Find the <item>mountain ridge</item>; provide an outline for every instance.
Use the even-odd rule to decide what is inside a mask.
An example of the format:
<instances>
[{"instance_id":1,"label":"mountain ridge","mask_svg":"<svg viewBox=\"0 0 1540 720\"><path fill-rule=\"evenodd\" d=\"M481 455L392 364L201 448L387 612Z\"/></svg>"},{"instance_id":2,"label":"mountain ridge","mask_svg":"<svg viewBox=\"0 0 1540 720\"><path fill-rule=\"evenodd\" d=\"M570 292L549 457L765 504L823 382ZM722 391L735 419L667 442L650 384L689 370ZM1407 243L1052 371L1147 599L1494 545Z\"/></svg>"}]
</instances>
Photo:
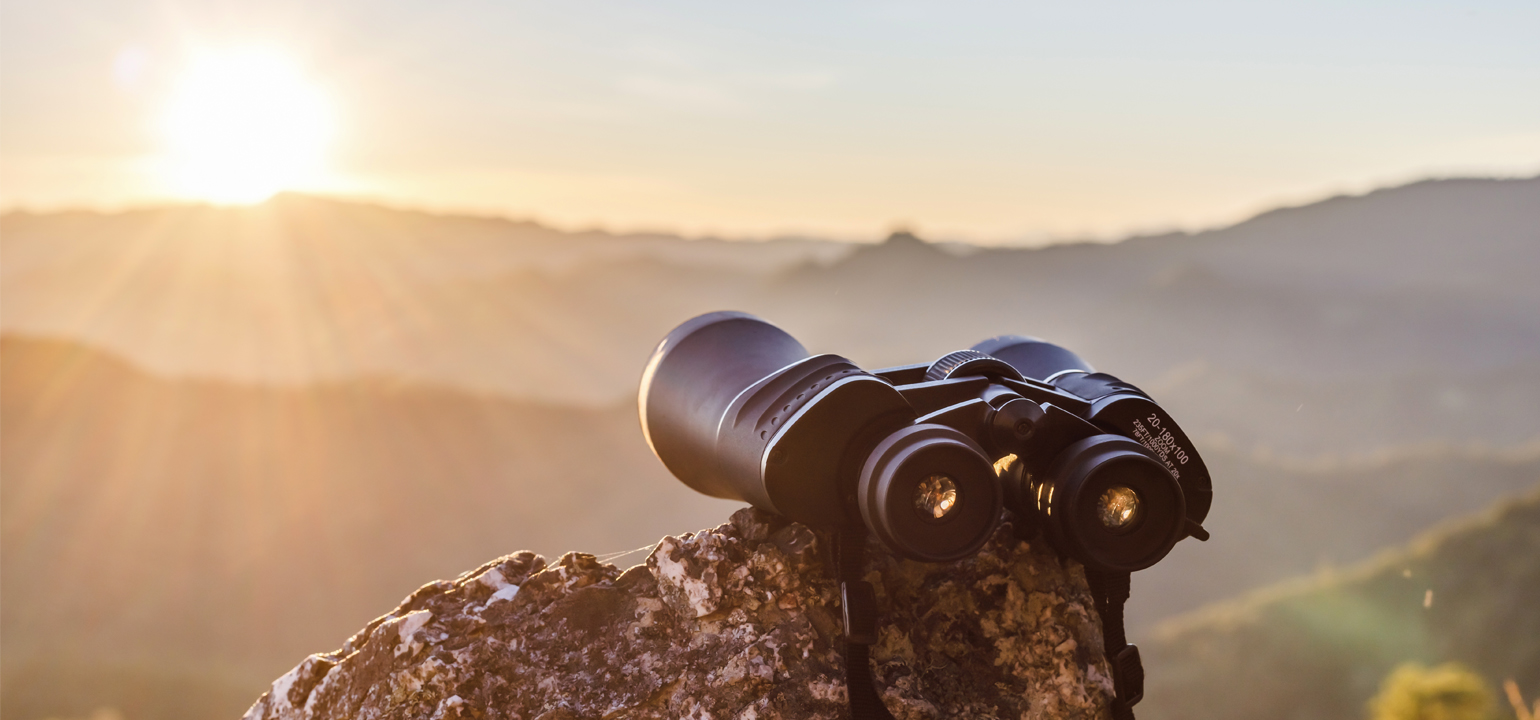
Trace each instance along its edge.
<instances>
[{"instance_id":1,"label":"mountain ridge","mask_svg":"<svg viewBox=\"0 0 1540 720\"><path fill-rule=\"evenodd\" d=\"M68 340L0 337L0 593L0 632L5 638L8 677L72 688L151 684L177 696L205 686L194 675L145 668L207 668L210 680L202 692L235 697L241 677L251 680L249 701L266 681L315 648L333 646L349 631L426 580L448 576L485 557L530 547L553 556L568 548L621 551L669 533L717 524L737 504L703 497L673 480L647 450L630 403L594 408L560 407L375 378L288 387L158 377L112 353ZM1468 511L1540 481L1540 455L1531 444L1497 450L1414 445L1382 456L1309 464L1216 446L1202 450L1221 487L1210 517L1211 543L1183 543L1155 568L1136 574L1128 631L1138 642L1161 617L1329 564L1351 563L1452 513Z\"/></svg>"},{"instance_id":2,"label":"mountain ridge","mask_svg":"<svg viewBox=\"0 0 1540 720\"><path fill-rule=\"evenodd\" d=\"M321 200L292 201L264 209L205 208L179 219L131 223L7 217L0 238L0 329L77 338L115 349L164 374L186 369L238 379L304 379L369 374L419 376L455 384L603 403L628 395L651 347L672 325L693 314L726 308L748 309L782 324L805 341L873 365L904 364L1004 332L1024 332L1069 344L1085 355L1122 359L1118 373L1141 383L1198 356L1290 375L1313 370L1339 374L1374 365L1453 369L1540 356L1540 292L1519 281L1469 282L1471 276L1503 278L1539 263L1540 180L1435 181L1343 199L1338 204L1362 210L1414 194L1459 188L1519 193L1528 204L1492 200L1518 216L1467 229L1498 244L1483 252L1443 217L1495 218L1480 196L1380 207L1366 225L1352 218L1314 241L1360 247L1341 257L1295 259L1289 249L1316 231L1289 230L1259 239L1249 224L1157 241L950 252L916 240L919 256L884 245L752 243L729 241L584 241L582 236L460 232L461 221L397 212L398 223L358 218L376 209ZM612 350L577 348L586 354L625 358L597 374L577 375L534 348L564 342L563 335L604 339ZM245 347L202 342L233 319L255 340ZM597 274L634 262L624 293ZM489 278L528 277L519 292L501 293ZM1211 336L1215 322L1249 335L1232 339ZM1367 279L1399 262L1402 280ZM533 324L525 307L563 317ZM1321 206L1293 208L1286 218L1310 218ZM468 219L468 228L508 222ZM1423 340L1441 332L1448 340L1434 345ZM1396 219L1405 212L1439 221ZM674 266L694 269L682 282ZM1412 237L1426 252L1406 249ZM927 305L923 296L953 300ZM1301 352L1307 342L1326 352Z\"/></svg>"},{"instance_id":3,"label":"mountain ridge","mask_svg":"<svg viewBox=\"0 0 1540 720\"><path fill-rule=\"evenodd\" d=\"M460 220L473 223L488 223L535 229L566 235L653 238L739 242L809 241L848 244L880 244L894 233L912 233L904 229L865 241L839 240L808 234L782 234L760 237L713 233L690 235L660 230L610 230L600 226L574 229L545 224L532 217L429 208L394 201L293 191L280 191L264 201L251 205L225 205L198 201L150 203L107 209L69 207L43 210L15 207L0 209L0 219L58 216L111 217L187 209L222 210L248 210L269 204L315 202L438 220ZM1309 199L1277 203L1233 221L1192 229L1146 232L1133 231L1122 233L1113 241L1065 235L1042 242L995 242L981 243L942 238L929 244L953 243L981 249L1043 249L1065 245L1101 245L1189 238L1308 208L1373 197L1385 193L1431 186L1483 185L1540 181L1538 174L1531 176L1493 176L1465 175L1433 176L1354 191L1330 191Z\"/></svg>"},{"instance_id":4,"label":"mountain ridge","mask_svg":"<svg viewBox=\"0 0 1540 720\"><path fill-rule=\"evenodd\" d=\"M1533 612L1533 599L1540 588L1540 487L1539 483L1526 494L1503 501L1478 514L1442 522L1406 544L1345 569L1333 569L1266 587L1164 622L1143 649L1148 669L1147 700L1139 712L1151 718L1357 718L1384 675L1401 662L1438 663L1456 661L1476 668L1492 685L1513 677L1527 698L1540 691L1540 647L1532 641L1540 635L1540 617Z\"/></svg>"}]
</instances>

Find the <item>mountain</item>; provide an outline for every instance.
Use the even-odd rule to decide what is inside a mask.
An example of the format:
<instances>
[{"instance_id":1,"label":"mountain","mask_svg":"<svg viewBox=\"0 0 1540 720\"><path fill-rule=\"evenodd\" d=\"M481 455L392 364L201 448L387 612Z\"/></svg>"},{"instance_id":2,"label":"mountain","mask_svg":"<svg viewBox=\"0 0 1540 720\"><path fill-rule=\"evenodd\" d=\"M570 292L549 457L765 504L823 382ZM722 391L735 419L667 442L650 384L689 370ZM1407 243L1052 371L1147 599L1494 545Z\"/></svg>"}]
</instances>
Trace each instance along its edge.
<instances>
[{"instance_id":1,"label":"mountain","mask_svg":"<svg viewBox=\"0 0 1540 720\"><path fill-rule=\"evenodd\" d=\"M0 218L0 326L7 332L78 339L109 348L156 372L247 381L300 383L385 375L557 401L616 402L633 390L640 366L627 362L595 362L639 341L615 313L644 295L630 294L617 305L606 268L653 263L665 272L731 278L846 252L839 243L795 239L743 242L650 235L558 232L527 222L435 215L285 194L256 207L178 206L106 215L80 212L39 215L12 213ZM666 279L645 273L639 279Z\"/></svg>"},{"instance_id":2,"label":"mountain","mask_svg":"<svg viewBox=\"0 0 1540 720\"><path fill-rule=\"evenodd\" d=\"M1269 588L1170 622L1142 651L1148 673L1146 701L1138 707L1140 717L1151 720L1220 718L1349 720L1364 717L1364 705L1390 670L1402 662L1438 663L1458 660L1494 683L1516 678L1526 698L1540 692L1540 614L1535 611L1540 591L1540 491L1518 498L1475 518L1457 521L1424 535L1402 549L1386 553L1355 567Z\"/></svg>"},{"instance_id":3,"label":"mountain","mask_svg":"<svg viewBox=\"0 0 1540 720\"><path fill-rule=\"evenodd\" d=\"M100 704L120 707L134 720L208 716L191 707L230 707L312 650L327 647L420 584L514 549L620 551L721 520L736 505L698 496L669 477L641 440L633 400L640 369L658 338L687 316L727 307L755 312L787 328L815 352L839 352L870 368L923 360L1001 333L1029 333L1055 340L1152 393L1194 437L1216 480L1210 543L1184 542L1163 563L1135 575L1129 633L1144 644L1162 619L1313 570L1358 563L1438 522L1533 487L1540 477L1540 287L1523 276L1540 263L1540 179L1431 181L1277 211L1216 231L1034 249L966 248L897 234L884 243L851 245L792 238L759 242L559 232L525 222L433 215L292 195L252 208L177 207L122 212L0 216L0 633L4 637L2 714L11 717L85 716Z\"/></svg>"},{"instance_id":4,"label":"mountain","mask_svg":"<svg viewBox=\"0 0 1540 720\"><path fill-rule=\"evenodd\" d=\"M1070 346L1099 366L1139 385L1159 388L1192 434L1304 457L1434 441L1518 444L1540 435L1540 289L1524 273L1540 264L1540 179L1430 181L1276 211L1214 231L1032 249L941 248L907 235L882 244L854 246L801 240L750 242L562 233L515 221L433 215L289 195L253 208L180 207L115 214L5 215L0 226L0 330L75 339L110 349L155 372L258 382L300 383L379 375L553 402L605 405L630 397L650 349L667 330L693 314L730 307L754 312L787 328L815 352L841 353L868 367L919 362L1002 333L1034 334Z\"/></svg>"},{"instance_id":5,"label":"mountain","mask_svg":"<svg viewBox=\"0 0 1540 720\"><path fill-rule=\"evenodd\" d=\"M1214 537L1208 542L1183 541L1161 563L1133 575L1133 595L1127 607L1131 635L1140 643L1166 618L1293 577L1361 562L1386 548L1412 541L1418 533L1448 518L1477 512L1504 498L1515 496L1540 485L1540 441L1526 446L1500 450L1475 446L1415 445L1355 458L1319 459L1308 463L1216 446L1205 450L1205 459L1214 477L1222 480L1206 525Z\"/></svg>"},{"instance_id":6,"label":"mountain","mask_svg":"<svg viewBox=\"0 0 1540 720\"><path fill-rule=\"evenodd\" d=\"M529 547L552 557L573 549L617 552L647 545L663 534L718 524L737 504L702 497L671 478L646 448L630 404L596 408L542 404L378 378L292 387L156 376L110 354L61 340L4 336L0 346L0 631L5 643L6 717L84 716L98 705L119 706L134 720L228 715L308 652L329 646L424 582L452 576L490 557ZM1297 462L1216 445L1206 455L1212 471L1225 482L1209 521L1214 541L1182 543L1167 560L1137 575L1128 613L1131 634L1142 641L1160 619L1326 565L1358 561L1449 515L1472 510L1540 483L1540 448L1410 447L1377 456ZM57 705L60 697L80 697L81 707ZM40 688L24 696L9 688Z\"/></svg>"},{"instance_id":7,"label":"mountain","mask_svg":"<svg viewBox=\"0 0 1540 720\"><path fill-rule=\"evenodd\" d=\"M272 679L312 651L331 646L427 581L452 576L491 557L529 547L553 558L572 548L601 552L629 550L681 529L717 524L739 505L685 492L650 455L631 407L596 409L556 407L374 379L290 389L153 376L109 355L57 340L6 337L0 341L0 476L0 620L9 703L16 679L52 666L69 677L171 676L183 685L223 687L243 681L248 703Z\"/></svg>"}]
</instances>

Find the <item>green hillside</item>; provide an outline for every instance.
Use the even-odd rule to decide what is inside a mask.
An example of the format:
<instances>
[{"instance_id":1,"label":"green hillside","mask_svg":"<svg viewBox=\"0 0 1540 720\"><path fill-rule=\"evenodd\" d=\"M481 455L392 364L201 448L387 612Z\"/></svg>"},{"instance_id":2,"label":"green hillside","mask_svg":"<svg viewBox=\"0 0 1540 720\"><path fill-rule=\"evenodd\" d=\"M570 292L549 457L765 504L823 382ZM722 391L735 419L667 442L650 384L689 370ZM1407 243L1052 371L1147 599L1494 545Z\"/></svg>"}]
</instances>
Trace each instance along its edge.
<instances>
[{"instance_id":1,"label":"green hillside","mask_svg":"<svg viewBox=\"0 0 1540 720\"><path fill-rule=\"evenodd\" d=\"M1146 699L1139 709L1140 720L1223 718L1257 720L1360 718L1383 678L1400 663L1411 661L1429 664L1456 661L1473 668L1494 685L1509 677L1516 680L1527 698L1540 691L1540 493L1539 488L1520 499L1503 503L1484 515L1435 529L1404 549L1386 553L1358 567L1276 587L1172 621L1144 649L1149 676Z\"/></svg>"}]
</instances>

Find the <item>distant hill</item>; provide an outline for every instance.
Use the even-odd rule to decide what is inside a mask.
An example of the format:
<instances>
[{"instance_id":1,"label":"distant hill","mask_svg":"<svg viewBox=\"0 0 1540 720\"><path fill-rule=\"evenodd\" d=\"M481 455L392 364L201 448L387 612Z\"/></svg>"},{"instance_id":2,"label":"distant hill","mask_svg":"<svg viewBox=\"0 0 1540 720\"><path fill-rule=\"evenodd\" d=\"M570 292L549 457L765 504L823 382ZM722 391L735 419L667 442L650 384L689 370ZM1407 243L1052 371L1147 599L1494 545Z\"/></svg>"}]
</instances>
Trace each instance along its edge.
<instances>
[{"instance_id":1,"label":"distant hill","mask_svg":"<svg viewBox=\"0 0 1540 720\"><path fill-rule=\"evenodd\" d=\"M1307 463L1214 447L1204 453L1213 476L1220 480L1206 525L1214 535L1210 542L1183 541L1164 561L1133 576L1133 596L1127 608L1131 634L1141 643L1159 621L1219 600L1313 571L1361 562L1382 549L1411 541L1417 534L1445 519L1479 511L1502 498L1514 496L1540 485L1540 442L1508 450L1440 445L1411 446L1353 459L1325 459Z\"/></svg>"},{"instance_id":2,"label":"distant hill","mask_svg":"<svg viewBox=\"0 0 1540 720\"><path fill-rule=\"evenodd\" d=\"M804 261L830 260L847 251L840 243L793 239L748 243L654 235L615 236L600 232L564 233L526 222L436 215L295 195L282 195L255 207L180 206L105 214L74 212L39 215L12 213L0 217L0 323L6 332L69 338L111 349L154 371L243 381L305 383L381 375L561 402L615 403L632 391L641 364L624 350L657 342L630 329L637 310L678 315L669 301L694 295L700 282L634 290L681 273L706 280L720 276L726 283ZM603 267L631 267L619 289ZM648 263L665 274L646 273Z\"/></svg>"},{"instance_id":3,"label":"distant hill","mask_svg":"<svg viewBox=\"0 0 1540 720\"><path fill-rule=\"evenodd\" d=\"M1262 214L1237 226L1208 232L1036 249L947 249L914 239L863 246L790 239L750 242L558 232L529 223L427 214L291 195L251 208L179 207L112 214L68 213L0 216L0 327L9 332L70 338L111 349L156 372L263 382L306 383L378 375L561 403L612 404L630 397L647 354L666 330L694 314L728 307L755 312L784 326L815 351L838 352L870 367L920 361L1004 332L1051 338L1137 384L1157 387L1193 433L1302 456L1428 441L1522 443L1540 435L1540 295L1524 269L1540 266L1540 179L1431 181Z\"/></svg>"},{"instance_id":4,"label":"distant hill","mask_svg":"<svg viewBox=\"0 0 1540 720\"><path fill-rule=\"evenodd\" d=\"M1540 178L1431 181L1277 211L1216 231L1027 250L940 246L903 234L869 246L791 239L756 242L559 232L528 223L435 215L291 195L251 208L178 207L120 213L5 214L0 225L0 622L10 718L16 682L107 688L164 687L163 697L231 697L280 673L306 652L328 646L416 586L516 549L618 551L721 520L734 505L701 497L671 479L648 451L637 427L633 394L645 357L667 329L696 313L730 307L757 313L787 328L815 352L839 352L868 367L922 361L998 333L1030 333L1058 341L1151 392L1194 436L1216 479L1211 543L1184 542L1160 565L1136 575L1129 632L1143 643L1159 620L1305 572L1361 561L1447 517L1473 511L1540 482L1540 285L1526 278L1540 263ZM91 707L45 712L83 716Z\"/></svg>"},{"instance_id":5,"label":"distant hill","mask_svg":"<svg viewBox=\"0 0 1540 720\"><path fill-rule=\"evenodd\" d=\"M263 684L311 651L337 645L346 634L424 582L454 575L489 558L526 547L554 556L571 549L609 553L646 545L660 536L720 523L737 504L702 497L670 478L645 446L631 405L589 408L534 403L379 379L290 387L160 377L103 352L64 341L4 336L0 346L0 623L7 683L71 690L25 696L126 698L124 688L161 687L151 705L175 698L253 698ZM1214 541L1184 543L1163 563L1136 575L1129 629L1141 642L1159 619L1319 567L1358 561L1451 514L1467 512L1540 483L1540 447L1500 450L1433 446L1404 448L1381 456L1302 463L1215 446L1206 455L1222 483L1209 524ZM93 710L44 705L36 714L0 712L24 720ZM146 710L130 720L188 717L184 714Z\"/></svg>"},{"instance_id":6,"label":"distant hill","mask_svg":"<svg viewBox=\"0 0 1540 720\"><path fill-rule=\"evenodd\" d=\"M51 663L86 678L123 666L147 676L204 677L217 684L245 678L250 702L264 685L310 652L332 646L423 583L455 575L492 557L528 547L554 557L569 548L601 553L632 549L668 534L719 522L738 506L684 491L649 454L630 407L594 410L523 403L424 386L365 380L297 389L154 377L108 355L56 340L0 338L0 518L0 628L8 667L31 661Z\"/></svg>"},{"instance_id":7,"label":"distant hill","mask_svg":"<svg viewBox=\"0 0 1540 720\"><path fill-rule=\"evenodd\" d=\"M1356 720L1386 674L1399 663L1459 661L1477 670L1493 683L1514 677L1527 698L1540 693L1540 503L1539 488L1522 499L1504 503L1480 517L1451 524L1424 535L1404 549L1383 554L1357 567L1279 586L1173 621L1142 649L1148 671L1147 700L1138 707L1139 717L1150 720L1215 718Z\"/></svg>"}]
</instances>

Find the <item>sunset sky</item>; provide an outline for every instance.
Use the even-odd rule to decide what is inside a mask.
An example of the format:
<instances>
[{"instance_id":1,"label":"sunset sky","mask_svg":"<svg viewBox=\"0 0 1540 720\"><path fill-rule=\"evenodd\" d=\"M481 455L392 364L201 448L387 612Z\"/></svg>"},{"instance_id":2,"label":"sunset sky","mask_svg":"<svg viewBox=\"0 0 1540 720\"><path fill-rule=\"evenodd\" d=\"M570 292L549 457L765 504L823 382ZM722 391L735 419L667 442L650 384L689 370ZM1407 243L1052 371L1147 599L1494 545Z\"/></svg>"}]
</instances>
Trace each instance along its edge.
<instances>
[{"instance_id":1,"label":"sunset sky","mask_svg":"<svg viewBox=\"0 0 1540 720\"><path fill-rule=\"evenodd\" d=\"M650 229L749 237L791 232L866 239L903 224L934 237L1013 243L1216 225L1271 206L1436 175L1530 175L1540 172L1540 4L1532 0L1407 2L915 3L512 2L82 0L55 2L7 0L0 8L0 206L6 209L113 208L170 201L253 202L281 189L336 194L423 208L530 217L564 228Z\"/></svg>"}]
</instances>

